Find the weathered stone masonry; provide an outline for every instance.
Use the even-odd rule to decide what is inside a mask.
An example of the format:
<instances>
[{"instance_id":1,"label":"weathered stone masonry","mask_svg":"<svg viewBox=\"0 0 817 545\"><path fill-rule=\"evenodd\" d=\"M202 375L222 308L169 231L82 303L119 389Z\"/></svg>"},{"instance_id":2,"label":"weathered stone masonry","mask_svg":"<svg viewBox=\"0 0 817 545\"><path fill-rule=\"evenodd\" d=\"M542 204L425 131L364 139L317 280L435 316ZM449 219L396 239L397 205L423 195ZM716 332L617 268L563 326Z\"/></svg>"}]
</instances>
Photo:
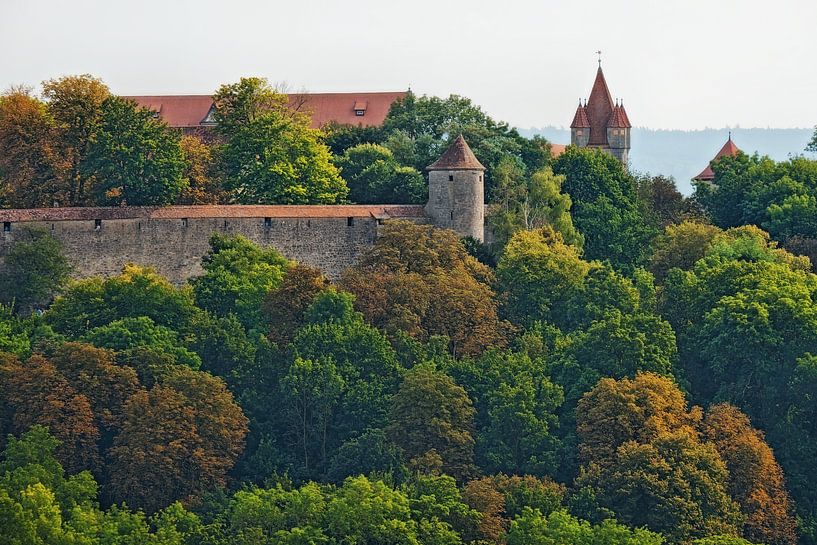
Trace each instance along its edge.
<instances>
[{"instance_id":1,"label":"weathered stone masonry","mask_svg":"<svg viewBox=\"0 0 817 545\"><path fill-rule=\"evenodd\" d=\"M319 267L334 279L375 241L379 225L389 219L404 219L417 222L426 222L422 206L387 206L342 205L338 206L177 206L161 208L134 207L118 208L65 208L22 210L0 210L3 232L0 238L0 260L16 240L25 235L25 228L36 227L48 231L60 242L78 277L117 275L126 263L136 263L152 267L175 283L180 283L201 273L201 259L209 250L209 239L213 233L239 234L260 245L276 248L288 258Z\"/></svg>"}]
</instances>

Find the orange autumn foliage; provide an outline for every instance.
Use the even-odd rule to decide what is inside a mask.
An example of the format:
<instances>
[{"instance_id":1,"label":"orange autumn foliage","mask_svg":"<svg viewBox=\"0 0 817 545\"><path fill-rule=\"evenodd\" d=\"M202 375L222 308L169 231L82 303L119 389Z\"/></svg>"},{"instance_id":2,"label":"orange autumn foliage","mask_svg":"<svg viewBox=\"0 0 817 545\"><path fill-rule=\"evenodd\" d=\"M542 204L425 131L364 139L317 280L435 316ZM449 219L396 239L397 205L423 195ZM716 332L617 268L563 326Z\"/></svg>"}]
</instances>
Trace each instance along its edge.
<instances>
[{"instance_id":1,"label":"orange autumn foliage","mask_svg":"<svg viewBox=\"0 0 817 545\"><path fill-rule=\"evenodd\" d=\"M725 403L711 406L702 425L703 436L714 444L729 471L729 494L736 500L747 517L743 531L744 537L753 542L771 545L794 545L797 541L796 522L792 514L792 505L785 487L783 472L771 449L765 441L762 432L752 427L749 418L736 407Z\"/></svg>"}]
</instances>

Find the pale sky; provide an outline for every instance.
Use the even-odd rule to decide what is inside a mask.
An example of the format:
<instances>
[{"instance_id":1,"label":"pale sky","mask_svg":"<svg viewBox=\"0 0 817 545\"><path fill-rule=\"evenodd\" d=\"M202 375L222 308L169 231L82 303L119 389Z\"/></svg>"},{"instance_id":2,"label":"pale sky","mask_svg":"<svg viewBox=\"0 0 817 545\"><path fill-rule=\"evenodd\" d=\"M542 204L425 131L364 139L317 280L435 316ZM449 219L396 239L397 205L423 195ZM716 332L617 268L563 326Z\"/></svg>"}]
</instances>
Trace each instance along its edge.
<instances>
[{"instance_id":1,"label":"pale sky","mask_svg":"<svg viewBox=\"0 0 817 545\"><path fill-rule=\"evenodd\" d=\"M208 0L0 0L0 89L17 84L37 85L42 80L67 74L90 73L100 77L118 94L210 94L220 85L246 75L262 76L301 91L378 91L411 89L420 94L469 96L494 117L523 128L569 125L579 97L587 98L596 71L596 49L603 50L603 67L614 98L623 98L632 124L654 128L692 129L710 127L813 127L817 121L817 0L581 0L410 1L368 0L212 1Z\"/></svg>"}]
</instances>

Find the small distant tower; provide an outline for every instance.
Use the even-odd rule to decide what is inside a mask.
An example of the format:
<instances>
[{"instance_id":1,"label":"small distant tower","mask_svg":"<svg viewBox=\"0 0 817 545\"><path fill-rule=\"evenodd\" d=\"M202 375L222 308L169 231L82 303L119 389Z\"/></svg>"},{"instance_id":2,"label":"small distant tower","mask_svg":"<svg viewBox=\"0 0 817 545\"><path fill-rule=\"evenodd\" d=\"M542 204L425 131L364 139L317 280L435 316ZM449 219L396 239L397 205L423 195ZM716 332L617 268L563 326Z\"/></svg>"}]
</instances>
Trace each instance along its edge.
<instances>
[{"instance_id":1,"label":"small distant tower","mask_svg":"<svg viewBox=\"0 0 817 545\"><path fill-rule=\"evenodd\" d=\"M451 229L463 237L469 236L481 241L484 239L484 166L478 161L462 135L459 135L439 159L427 167L429 174L429 199L425 209L427 215L437 227Z\"/></svg>"},{"instance_id":2,"label":"small distant tower","mask_svg":"<svg viewBox=\"0 0 817 545\"><path fill-rule=\"evenodd\" d=\"M630 138L631 125L628 118L622 102L619 102L614 105L613 111L607 124L607 138L610 152L623 164L626 166L629 160Z\"/></svg>"},{"instance_id":3,"label":"small distant tower","mask_svg":"<svg viewBox=\"0 0 817 545\"><path fill-rule=\"evenodd\" d=\"M702 172L692 179L694 181L710 183L711 185L716 175L711 167L711 164L726 156L731 157L737 156L741 151L734 143L731 139L731 130L727 141L716 155L710 162Z\"/></svg>"},{"instance_id":4,"label":"small distant tower","mask_svg":"<svg viewBox=\"0 0 817 545\"><path fill-rule=\"evenodd\" d=\"M579 104L573 121L571 124L571 144L580 147L587 147L589 142L590 132L590 123L587 115L586 102L583 106L580 99Z\"/></svg>"},{"instance_id":5,"label":"small distant tower","mask_svg":"<svg viewBox=\"0 0 817 545\"><path fill-rule=\"evenodd\" d=\"M599 66L589 99L583 105L580 103L571 125L571 143L579 147L593 147L603 149L610 153L626 166L629 158L631 124L622 103L613 101L599 61Z\"/></svg>"}]
</instances>

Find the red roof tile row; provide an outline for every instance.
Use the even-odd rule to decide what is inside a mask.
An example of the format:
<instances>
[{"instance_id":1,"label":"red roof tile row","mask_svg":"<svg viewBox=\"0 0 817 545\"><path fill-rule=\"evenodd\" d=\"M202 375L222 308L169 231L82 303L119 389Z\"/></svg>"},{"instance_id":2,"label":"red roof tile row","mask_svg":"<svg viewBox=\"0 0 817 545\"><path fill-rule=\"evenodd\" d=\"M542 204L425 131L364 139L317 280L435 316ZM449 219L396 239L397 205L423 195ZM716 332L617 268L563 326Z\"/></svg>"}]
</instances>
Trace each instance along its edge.
<instances>
[{"instance_id":1,"label":"red roof tile row","mask_svg":"<svg viewBox=\"0 0 817 545\"><path fill-rule=\"evenodd\" d=\"M356 217L360 218L373 217L382 219L395 218L420 218L424 216L424 207L420 205L191 205L187 206L145 207L77 207L22 209L0 209L0 222L38 222L128 219L239 218L305 218L341 218Z\"/></svg>"},{"instance_id":2,"label":"red roof tile row","mask_svg":"<svg viewBox=\"0 0 817 545\"><path fill-rule=\"evenodd\" d=\"M313 128L318 128L330 122L342 124L369 126L377 126L382 125L393 102L406 97L406 92L377 92L375 93L322 93L288 94L290 106L311 115ZM134 101L140 106L156 111L171 127L182 128L195 128L201 126L211 109L213 102L211 95L152 95L150 96L127 96L123 97Z\"/></svg>"}]
</instances>

